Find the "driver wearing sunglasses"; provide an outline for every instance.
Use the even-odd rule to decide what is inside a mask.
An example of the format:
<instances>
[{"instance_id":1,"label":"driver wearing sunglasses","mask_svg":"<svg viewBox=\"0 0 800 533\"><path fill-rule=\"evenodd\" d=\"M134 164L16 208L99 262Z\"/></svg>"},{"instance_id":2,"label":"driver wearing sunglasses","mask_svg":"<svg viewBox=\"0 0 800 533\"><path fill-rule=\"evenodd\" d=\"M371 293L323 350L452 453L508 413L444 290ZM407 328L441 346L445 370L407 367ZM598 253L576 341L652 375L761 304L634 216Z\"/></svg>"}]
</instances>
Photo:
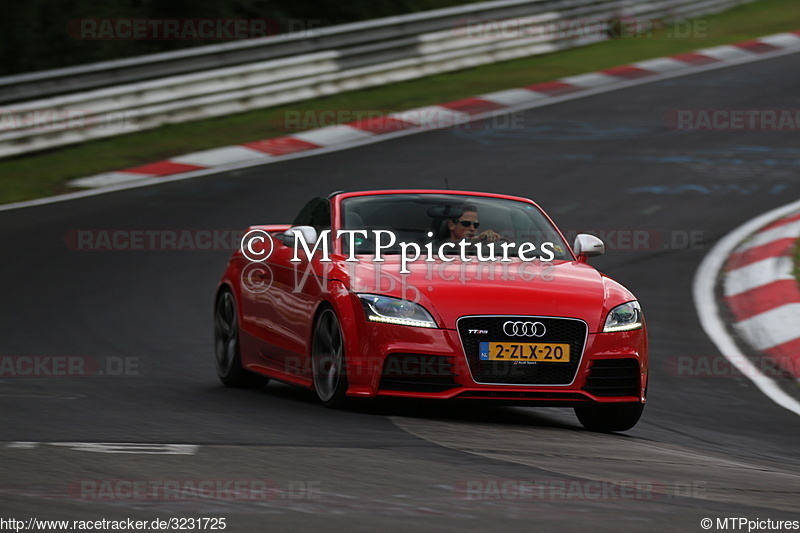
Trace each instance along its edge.
<instances>
[{"instance_id":1,"label":"driver wearing sunglasses","mask_svg":"<svg viewBox=\"0 0 800 533\"><path fill-rule=\"evenodd\" d=\"M466 204L461 207L462 213L459 217L448 220L448 226L450 233L450 240L459 241L466 239L472 242L484 241L487 242L497 242L501 237L498 233L492 230L488 230L478 233L480 224L476 205Z\"/></svg>"}]
</instances>

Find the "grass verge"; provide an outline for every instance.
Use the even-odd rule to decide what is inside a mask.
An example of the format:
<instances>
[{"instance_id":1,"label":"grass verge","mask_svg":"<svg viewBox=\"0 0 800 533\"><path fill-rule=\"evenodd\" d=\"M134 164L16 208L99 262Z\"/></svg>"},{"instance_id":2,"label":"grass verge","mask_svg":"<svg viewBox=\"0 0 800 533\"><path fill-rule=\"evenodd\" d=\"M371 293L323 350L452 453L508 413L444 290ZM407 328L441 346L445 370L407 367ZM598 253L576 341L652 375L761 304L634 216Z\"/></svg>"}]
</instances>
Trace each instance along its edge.
<instances>
[{"instance_id":1,"label":"grass verge","mask_svg":"<svg viewBox=\"0 0 800 533\"><path fill-rule=\"evenodd\" d=\"M15 202L72 191L65 183L70 179L157 161L195 151L295 133L297 129L286 132L287 111L305 117L308 112L331 110L391 112L454 100L479 94L527 85L657 57L692 51L696 49L737 42L775 33L800 29L800 4L795 0L758 0L717 15L706 17L681 26L695 28L694 36L685 38L669 37L670 27L655 31L648 37L618 39L548 55L526 58L369 89L350 92L319 99L219 118L166 126L155 129L0 161L0 203ZM308 121L308 128L317 127L316 122Z\"/></svg>"},{"instance_id":2,"label":"grass verge","mask_svg":"<svg viewBox=\"0 0 800 533\"><path fill-rule=\"evenodd\" d=\"M800 240L795 243L794 254L794 276L800 285Z\"/></svg>"}]
</instances>

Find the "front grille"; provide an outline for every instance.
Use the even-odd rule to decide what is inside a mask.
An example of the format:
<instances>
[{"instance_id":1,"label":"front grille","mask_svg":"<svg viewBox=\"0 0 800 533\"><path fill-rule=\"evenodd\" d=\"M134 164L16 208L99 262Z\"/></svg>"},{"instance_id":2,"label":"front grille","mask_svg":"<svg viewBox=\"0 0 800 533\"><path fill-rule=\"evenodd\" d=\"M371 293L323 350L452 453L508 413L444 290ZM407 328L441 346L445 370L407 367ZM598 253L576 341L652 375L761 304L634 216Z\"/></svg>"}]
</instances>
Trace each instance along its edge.
<instances>
[{"instance_id":1,"label":"front grille","mask_svg":"<svg viewBox=\"0 0 800 533\"><path fill-rule=\"evenodd\" d=\"M639 396L640 371L638 360L630 358L622 359L604 359L594 360L589 370L589 375L584 390L589 393L601 397L626 396Z\"/></svg>"},{"instance_id":2,"label":"front grille","mask_svg":"<svg viewBox=\"0 0 800 533\"><path fill-rule=\"evenodd\" d=\"M379 388L385 390L412 392L442 392L460 386L454 381L455 375L452 357L425 354L393 353L385 357Z\"/></svg>"},{"instance_id":3,"label":"front grille","mask_svg":"<svg viewBox=\"0 0 800 533\"><path fill-rule=\"evenodd\" d=\"M460 318L456 324L464 349L470 371L475 382L483 384L555 385L567 385L573 382L583 353L587 332L587 326L583 320L564 318L517 316L472 316ZM529 362L495 361L479 360L479 342L496 342L566 343L570 345L570 363L546 362ZM506 321L541 322L546 328L545 334L540 337L507 336L502 329ZM470 333L470 330L486 331L488 333Z\"/></svg>"}]
</instances>

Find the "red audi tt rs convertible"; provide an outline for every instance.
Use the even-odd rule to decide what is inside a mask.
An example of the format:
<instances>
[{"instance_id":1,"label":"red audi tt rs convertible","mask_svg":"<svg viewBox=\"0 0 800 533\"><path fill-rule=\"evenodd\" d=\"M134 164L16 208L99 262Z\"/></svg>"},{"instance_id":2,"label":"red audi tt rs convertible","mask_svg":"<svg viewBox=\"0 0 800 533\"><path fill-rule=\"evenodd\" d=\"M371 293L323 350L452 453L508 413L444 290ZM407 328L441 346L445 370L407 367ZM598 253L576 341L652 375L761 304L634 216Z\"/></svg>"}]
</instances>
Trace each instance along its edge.
<instances>
[{"instance_id":1,"label":"red audi tt rs convertible","mask_svg":"<svg viewBox=\"0 0 800 533\"><path fill-rule=\"evenodd\" d=\"M646 327L640 305L630 291L587 264L587 257L604 253L603 242L591 235L579 234L571 248L547 215L531 199L495 194L444 190L389 190L340 193L312 199L290 224L251 226L243 236L240 249L232 255L216 292L214 312L215 353L218 376L227 387L262 386L270 379L313 389L325 406L341 407L357 398L381 396L492 401L528 405L572 407L583 426L595 431L623 431L635 426L643 411L648 384L648 353Z\"/></svg>"}]
</instances>

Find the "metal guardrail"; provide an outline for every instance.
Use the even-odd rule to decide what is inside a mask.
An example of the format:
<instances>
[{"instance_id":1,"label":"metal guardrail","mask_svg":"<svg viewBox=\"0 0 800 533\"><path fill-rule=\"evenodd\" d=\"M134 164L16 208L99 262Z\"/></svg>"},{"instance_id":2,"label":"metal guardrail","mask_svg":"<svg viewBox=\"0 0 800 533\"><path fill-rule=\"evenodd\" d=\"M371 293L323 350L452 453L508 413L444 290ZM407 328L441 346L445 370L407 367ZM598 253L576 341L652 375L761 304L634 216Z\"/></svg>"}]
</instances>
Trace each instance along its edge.
<instances>
[{"instance_id":1,"label":"metal guardrail","mask_svg":"<svg viewBox=\"0 0 800 533\"><path fill-rule=\"evenodd\" d=\"M0 103L26 94L29 100L8 105L0 111L7 116L30 118L27 122L0 129L0 158L181 122L238 113L505 60L557 51L606 39L610 21L622 19L683 19L721 11L752 0L502 0L319 29L313 34L289 35L224 44L52 71L0 78ZM593 29L589 35L569 31L570 24ZM52 94L58 90L59 95L30 100L31 95Z\"/></svg>"},{"instance_id":2,"label":"metal guardrail","mask_svg":"<svg viewBox=\"0 0 800 533\"><path fill-rule=\"evenodd\" d=\"M498 19L529 15L543 9L542 4L567 4L575 2L544 0L496 0L488 2L342 25L293 34L285 34L262 39L250 39L183 50L32 73L0 78L0 103L5 104L16 101L36 99L57 94L82 91L108 86L237 65L329 50L355 47L373 42L385 42L410 36L409 45L413 47L413 37L421 33L451 29L466 17Z\"/></svg>"}]
</instances>

